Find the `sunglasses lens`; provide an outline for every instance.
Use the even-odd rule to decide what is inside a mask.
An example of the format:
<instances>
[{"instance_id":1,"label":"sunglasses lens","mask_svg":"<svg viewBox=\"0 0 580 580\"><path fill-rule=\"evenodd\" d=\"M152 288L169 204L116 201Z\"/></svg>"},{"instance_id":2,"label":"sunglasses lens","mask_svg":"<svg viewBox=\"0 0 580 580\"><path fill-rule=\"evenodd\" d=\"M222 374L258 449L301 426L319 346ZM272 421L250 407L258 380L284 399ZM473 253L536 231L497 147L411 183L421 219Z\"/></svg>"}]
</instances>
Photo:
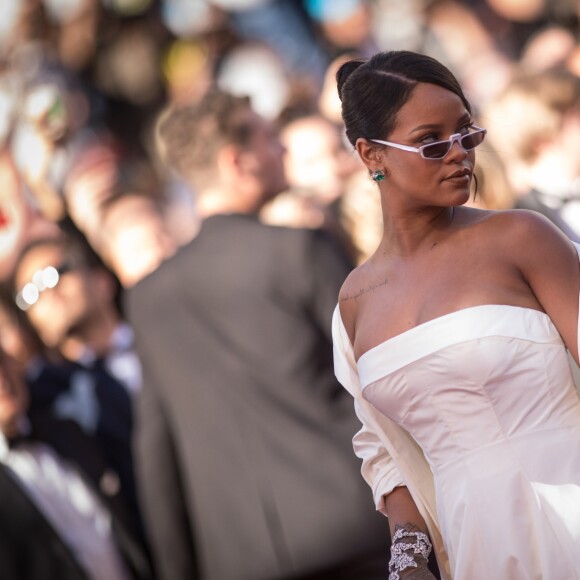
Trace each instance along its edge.
<instances>
[{"instance_id":1,"label":"sunglasses lens","mask_svg":"<svg viewBox=\"0 0 580 580\"><path fill-rule=\"evenodd\" d=\"M449 152L451 145L451 141L447 140L427 145L422 148L423 156L430 159L441 159ZM467 134L461 137L461 144L464 150L469 151L475 148L483 142L485 135L485 130L479 130L472 133Z\"/></svg>"},{"instance_id":2,"label":"sunglasses lens","mask_svg":"<svg viewBox=\"0 0 580 580\"><path fill-rule=\"evenodd\" d=\"M464 149L468 151L476 147L481 144L483 140L485 135L484 131L477 131L466 135L462 138L461 143Z\"/></svg>"},{"instance_id":3,"label":"sunglasses lens","mask_svg":"<svg viewBox=\"0 0 580 580\"><path fill-rule=\"evenodd\" d=\"M432 159L438 159L442 158L446 155L450 148L450 141L443 141L424 146L422 150L425 157Z\"/></svg>"}]
</instances>

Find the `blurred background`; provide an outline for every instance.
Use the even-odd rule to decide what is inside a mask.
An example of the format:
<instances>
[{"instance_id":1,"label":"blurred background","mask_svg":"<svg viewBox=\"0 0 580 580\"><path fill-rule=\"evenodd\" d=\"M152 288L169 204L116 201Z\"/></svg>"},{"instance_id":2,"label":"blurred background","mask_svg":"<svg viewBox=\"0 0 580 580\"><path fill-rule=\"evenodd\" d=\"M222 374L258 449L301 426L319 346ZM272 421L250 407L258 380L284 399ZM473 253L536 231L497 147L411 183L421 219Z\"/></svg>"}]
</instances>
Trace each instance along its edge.
<instances>
[{"instance_id":1,"label":"blurred background","mask_svg":"<svg viewBox=\"0 0 580 580\"><path fill-rule=\"evenodd\" d=\"M276 125L284 148L288 188L265 206L258 218L273 225L324 229L340 242L355 266L375 251L383 231L378 189L343 134L334 73L346 59L369 57L379 51L405 49L433 55L454 71L473 106L475 122L489 131L476 154L477 187L470 205L490 209L529 208L543 213L572 239L580 243L580 0L0 0L0 351L16 361L30 391L30 416L50 414L76 421L88 435L96 436L107 464L114 468L137 526L141 530L132 455L133 402L142 385L142 367L123 308L124 293L195 237L199 227L195 193L165 162L157 128L172 107L195 103L213 86L250 98L253 109ZM580 371L573 368L580 389Z\"/></svg>"},{"instance_id":2,"label":"blurred background","mask_svg":"<svg viewBox=\"0 0 580 580\"><path fill-rule=\"evenodd\" d=\"M580 85L579 0L3 0L0 28L0 274L5 311L14 306L15 275L21 250L35 240L49 238L64 230L75 233L115 279L120 295L194 237L198 226L194 193L165 165L156 135L156 125L170 107L196 102L211 85L250 97L253 108L279 126L290 188L265 207L260 218L272 224L325 228L338 236L358 264L375 249L382 229L376 188L343 136L334 73L342 61L391 49L408 49L427 53L446 63L457 75L473 105L477 122L488 129L488 139L478 151L478 190L472 204L489 208L533 207L551 217L572 239L580 239ZM5 338L15 312L3 313ZM37 298L43 284L30 287Z\"/></svg>"}]
</instances>

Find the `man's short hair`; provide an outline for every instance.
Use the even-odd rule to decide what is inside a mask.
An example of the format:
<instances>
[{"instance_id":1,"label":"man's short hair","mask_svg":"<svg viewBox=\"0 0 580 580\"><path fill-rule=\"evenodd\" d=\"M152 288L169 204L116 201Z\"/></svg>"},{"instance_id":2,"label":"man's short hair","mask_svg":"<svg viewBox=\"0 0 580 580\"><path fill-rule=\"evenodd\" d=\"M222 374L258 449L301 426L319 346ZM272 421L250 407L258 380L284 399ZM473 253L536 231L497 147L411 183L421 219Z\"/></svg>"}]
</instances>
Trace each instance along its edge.
<instances>
[{"instance_id":1,"label":"man's short hair","mask_svg":"<svg viewBox=\"0 0 580 580\"><path fill-rule=\"evenodd\" d=\"M532 163L535 159L540 143L557 135L567 114L580 110L580 78L565 70L551 70L535 73L524 73L516 75L500 95L487 107L486 116L494 121L490 129L490 140L501 153L526 163Z\"/></svg>"},{"instance_id":2,"label":"man's short hair","mask_svg":"<svg viewBox=\"0 0 580 580\"><path fill-rule=\"evenodd\" d=\"M195 186L202 186L212 181L212 174L216 169L216 162L219 151L223 146L233 144L243 147L247 144L251 133L251 129L247 113L250 108L250 100L246 97L239 97L217 89L211 89L197 104L171 109L163 116L158 125L159 144L165 161Z\"/></svg>"}]
</instances>

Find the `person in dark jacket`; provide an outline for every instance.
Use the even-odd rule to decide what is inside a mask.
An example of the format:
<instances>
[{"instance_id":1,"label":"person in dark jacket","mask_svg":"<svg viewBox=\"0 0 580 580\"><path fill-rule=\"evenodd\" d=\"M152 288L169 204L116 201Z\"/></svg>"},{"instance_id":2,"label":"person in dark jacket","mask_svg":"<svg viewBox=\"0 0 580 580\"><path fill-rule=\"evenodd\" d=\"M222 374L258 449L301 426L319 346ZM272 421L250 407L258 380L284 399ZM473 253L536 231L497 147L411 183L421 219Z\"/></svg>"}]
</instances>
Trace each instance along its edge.
<instances>
[{"instance_id":1,"label":"person in dark jacket","mask_svg":"<svg viewBox=\"0 0 580 580\"><path fill-rule=\"evenodd\" d=\"M143 387L137 398L137 470L143 508L160 577L166 580L263 580L296 579L371 580L387 577L388 528L368 498L357 460L353 461L351 440L359 426L350 402L333 375L331 319L340 286L352 266L335 241L319 230L278 227L262 224L257 216L263 204L287 186L283 168L283 150L273 126L255 113L246 99L213 90L197 105L173 111L160 125L160 136L169 162L195 191L202 227L195 238L128 293L127 312L143 367Z\"/></svg>"}]
</instances>

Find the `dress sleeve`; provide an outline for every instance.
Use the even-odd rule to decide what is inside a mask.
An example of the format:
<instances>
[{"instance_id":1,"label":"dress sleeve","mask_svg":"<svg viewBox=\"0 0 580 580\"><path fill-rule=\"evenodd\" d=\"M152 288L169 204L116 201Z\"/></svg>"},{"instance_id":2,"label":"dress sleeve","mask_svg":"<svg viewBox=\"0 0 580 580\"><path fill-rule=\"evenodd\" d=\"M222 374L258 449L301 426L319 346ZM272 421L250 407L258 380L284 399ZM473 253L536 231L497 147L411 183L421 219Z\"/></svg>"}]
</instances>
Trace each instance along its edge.
<instances>
[{"instance_id":1,"label":"dress sleeve","mask_svg":"<svg viewBox=\"0 0 580 580\"><path fill-rule=\"evenodd\" d=\"M368 404L362 397L361 389L351 344L340 317L338 305L334 312L332 325L335 373L339 381L343 386L354 398L354 407L357 415L362 424L362 428L353 436L353 448L356 455L362 460L361 473L371 489L377 510L386 515L384 496L392 491L395 487L405 485L404 481L395 462L381 441L380 437L372 428L366 414L366 408Z\"/></svg>"}]
</instances>

